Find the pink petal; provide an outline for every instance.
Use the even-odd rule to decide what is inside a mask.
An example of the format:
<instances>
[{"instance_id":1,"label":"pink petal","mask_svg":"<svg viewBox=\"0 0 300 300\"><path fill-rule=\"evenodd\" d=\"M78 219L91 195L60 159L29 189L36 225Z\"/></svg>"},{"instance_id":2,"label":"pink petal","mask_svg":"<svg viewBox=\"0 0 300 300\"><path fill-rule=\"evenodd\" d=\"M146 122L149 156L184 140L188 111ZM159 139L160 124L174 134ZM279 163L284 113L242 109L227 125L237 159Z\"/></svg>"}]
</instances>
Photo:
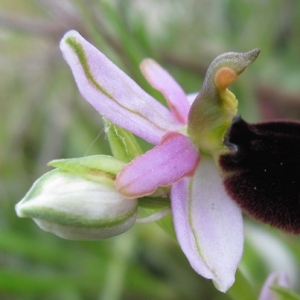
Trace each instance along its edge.
<instances>
[{"instance_id":1,"label":"pink petal","mask_svg":"<svg viewBox=\"0 0 300 300\"><path fill-rule=\"evenodd\" d=\"M190 107L186 94L180 86L168 72L164 69L155 61L151 59L146 59L141 63L140 67L143 74L151 85L154 88L162 93L166 99L171 110L176 117L179 122L186 124L187 122L187 118Z\"/></svg>"},{"instance_id":2,"label":"pink petal","mask_svg":"<svg viewBox=\"0 0 300 300\"><path fill-rule=\"evenodd\" d=\"M241 211L238 207L229 197L226 193L216 167L213 160L202 156L202 159L195 172L193 178L189 179L185 178L172 186L171 200L173 217L175 229L180 246L187 257L191 265L200 275L213 280L217 288L223 292L227 291L234 282L235 273L242 255L243 247L243 228L242 215Z\"/></svg>"},{"instance_id":3,"label":"pink petal","mask_svg":"<svg viewBox=\"0 0 300 300\"><path fill-rule=\"evenodd\" d=\"M189 138L186 136L176 132L170 132L164 136L160 144L149 151L133 160L131 163L124 167L118 175L116 181L116 187L125 197L134 198L152 194L158 186L166 186L170 185L186 176L191 176L199 163L200 158L199 153Z\"/></svg>"},{"instance_id":4,"label":"pink petal","mask_svg":"<svg viewBox=\"0 0 300 300\"><path fill-rule=\"evenodd\" d=\"M288 275L284 272L272 272L268 277L263 287L259 297L259 300L274 300L278 299L276 295L270 288L270 287L274 285L278 285L284 287L289 287L289 282L287 276Z\"/></svg>"},{"instance_id":5,"label":"pink petal","mask_svg":"<svg viewBox=\"0 0 300 300\"><path fill-rule=\"evenodd\" d=\"M99 113L103 115L112 122L130 131L151 143L157 144L165 133L171 130L177 130L181 126L169 110L145 92L131 79L124 73L105 56L89 43L76 31L69 31L63 38L60 45L62 51L65 59L71 67L75 80L82 95Z\"/></svg>"}]
</instances>

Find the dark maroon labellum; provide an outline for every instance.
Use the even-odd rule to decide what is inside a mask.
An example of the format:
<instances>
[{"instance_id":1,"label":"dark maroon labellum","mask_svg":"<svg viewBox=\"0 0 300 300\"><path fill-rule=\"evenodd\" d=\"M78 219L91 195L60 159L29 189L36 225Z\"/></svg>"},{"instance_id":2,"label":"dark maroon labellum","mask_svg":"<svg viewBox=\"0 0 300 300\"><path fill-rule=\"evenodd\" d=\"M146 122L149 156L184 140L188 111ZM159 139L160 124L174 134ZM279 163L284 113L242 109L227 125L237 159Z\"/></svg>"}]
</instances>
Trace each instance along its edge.
<instances>
[{"instance_id":1,"label":"dark maroon labellum","mask_svg":"<svg viewBox=\"0 0 300 300\"><path fill-rule=\"evenodd\" d=\"M219 160L220 166L225 175L224 184L229 195L239 204L241 208L254 217L264 222L288 232L296 234L300 234L300 123L284 121L255 124L249 124L240 118L236 118L227 133L225 144L233 151L229 153L222 155Z\"/></svg>"}]
</instances>

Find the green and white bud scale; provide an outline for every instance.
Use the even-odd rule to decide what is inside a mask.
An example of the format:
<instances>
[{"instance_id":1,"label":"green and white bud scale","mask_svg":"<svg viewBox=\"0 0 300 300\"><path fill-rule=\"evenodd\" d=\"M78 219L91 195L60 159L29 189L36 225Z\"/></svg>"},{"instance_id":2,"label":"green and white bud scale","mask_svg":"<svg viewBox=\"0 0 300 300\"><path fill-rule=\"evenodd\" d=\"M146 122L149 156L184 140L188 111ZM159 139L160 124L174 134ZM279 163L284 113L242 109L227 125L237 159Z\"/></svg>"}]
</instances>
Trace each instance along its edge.
<instances>
[{"instance_id":1,"label":"green and white bud scale","mask_svg":"<svg viewBox=\"0 0 300 300\"><path fill-rule=\"evenodd\" d=\"M90 180L80 175L60 169L56 169L47 173L36 181L30 190L26 195L16 206L16 211L19 217L28 217L33 219L43 230L51 232L65 239L80 240L96 240L108 238L122 233L126 231L135 223L138 205L137 199L127 199L116 190L114 185L113 174L109 174L104 171L98 170L97 181ZM65 160L66 164L69 169L70 163L74 165L74 160ZM75 169L81 169L84 163L78 164ZM94 159L99 162L99 155ZM92 162L89 157L86 161ZM82 162L85 158L77 160ZM106 157L101 157L102 161ZM93 172L90 168L89 173Z\"/></svg>"}]
</instances>

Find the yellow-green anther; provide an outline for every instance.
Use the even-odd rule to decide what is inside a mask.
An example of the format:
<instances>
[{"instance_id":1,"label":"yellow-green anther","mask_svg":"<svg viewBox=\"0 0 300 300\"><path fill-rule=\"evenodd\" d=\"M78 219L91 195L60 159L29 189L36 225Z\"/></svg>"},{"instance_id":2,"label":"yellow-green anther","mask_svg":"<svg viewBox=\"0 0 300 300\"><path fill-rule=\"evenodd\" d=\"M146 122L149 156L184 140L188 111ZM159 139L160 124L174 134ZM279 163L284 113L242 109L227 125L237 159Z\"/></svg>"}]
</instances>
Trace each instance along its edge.
<instances>
[{"instance_id":1,"label":"yellow-green anther","mask_svg":"<svg viewBox=\"0 0 300 300\"><path fill-rule=\"evenodd\" d=\"M238 102L234 94L227 89L245 69L248 66L256 59L260 52L260 49L254 49L248 52L242 53L231 52L220 55L213 61L209 67L201 90L190 109L188 120L188 133L196 145L203 151L212 154L223 148L223 144L224 136L231 123L234 116L236 115Z\"/></svg>"}]
</instances>

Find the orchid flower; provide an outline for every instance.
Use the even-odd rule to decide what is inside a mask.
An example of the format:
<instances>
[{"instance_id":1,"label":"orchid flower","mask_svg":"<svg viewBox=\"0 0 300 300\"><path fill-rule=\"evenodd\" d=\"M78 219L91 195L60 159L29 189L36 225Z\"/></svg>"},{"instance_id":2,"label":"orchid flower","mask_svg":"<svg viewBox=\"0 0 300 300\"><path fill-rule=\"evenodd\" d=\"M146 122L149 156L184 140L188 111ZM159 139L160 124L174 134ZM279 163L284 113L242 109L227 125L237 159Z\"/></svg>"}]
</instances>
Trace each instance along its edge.
<instances>
[{"instance_id":1,"label":"orchid flower","mask_svg":"<svg viewBox=\"0 0 300 300\"><path fill-rule=\"evenodd\" d=\"M115 189L127 199L134 199L153 194L158 187L172 185L170 197L173 221L178 242L194 270L206 278L211 279L220 291L224 292L234 283L234 276L242 254L243 244L243 227L241 210L226 192L214 160L224 149L223 141L225 133L237 111L237 99L227 88L249 64L255 60L259 52L258 48L245 53L227 53L216 58L208 70L202 90L191 106L187 96L172 76L153 60L147 59L142 62L141 71L153 88L161 92L167 101L168 109L144 91L105 56L75 31L69 31L63 38L60 45L65 59L70 66L79 90L84 98L103 116L115 124L155 145L153 149L135 158L118 173L115 182Z\"/></svg>"}]
</instances>

